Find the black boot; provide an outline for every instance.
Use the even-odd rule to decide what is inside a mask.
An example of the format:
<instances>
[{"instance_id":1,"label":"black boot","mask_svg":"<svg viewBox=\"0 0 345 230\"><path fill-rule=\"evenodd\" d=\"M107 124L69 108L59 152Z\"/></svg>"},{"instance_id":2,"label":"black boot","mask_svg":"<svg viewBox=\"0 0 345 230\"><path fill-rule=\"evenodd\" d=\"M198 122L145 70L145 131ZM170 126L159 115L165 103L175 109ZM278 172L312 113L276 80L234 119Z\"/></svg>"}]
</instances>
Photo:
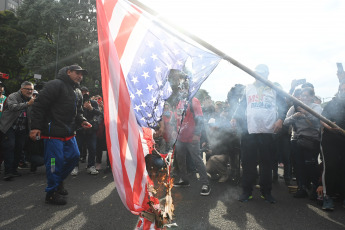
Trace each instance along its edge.
<instances>
[{"instance_id":1,"label":"black boot","mask_svg":"<svg viewBox=\"0 0 345 230\"><path fill-rule=\"evenodd\" d=\"M308 194L304 186L300 187L298 187L297 191L294 195L295 198L304 198L308 196Z\"/></svg>"},{"instance_id":2,"label":"black boot","mask_svg":"<svg viewBox=\"0 0 345 230\"><path fill-rule=\"evenodd\" d=\"M55 192L48 192L46 195L45 202L50 204L59 205L65 205L67 202L66 201L58 192L54 191Z\"/></svg>"},{"instance_id":3,"label":"black boot","mask_svg":"<svg viewBox=\"0 0 345 230\"><path fill-rule=\"evenodd\" d=\"M68 195L68 191L64 188L63 182L61 182L58 187L57 190L57 191L60 195L64 196Z\"/></svg>"}]
</instances>

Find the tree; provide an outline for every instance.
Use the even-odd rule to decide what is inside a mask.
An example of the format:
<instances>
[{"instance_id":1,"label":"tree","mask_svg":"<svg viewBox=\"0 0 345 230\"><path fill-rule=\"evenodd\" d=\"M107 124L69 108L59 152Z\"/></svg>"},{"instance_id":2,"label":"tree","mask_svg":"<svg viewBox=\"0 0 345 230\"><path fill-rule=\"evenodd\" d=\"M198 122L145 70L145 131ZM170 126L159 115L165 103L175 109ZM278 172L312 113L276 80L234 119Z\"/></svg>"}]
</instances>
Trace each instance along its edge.
<instances>
[{"instance_id":1,"label":"tree","mask_svg":"<svg viewBox=\"0 0 345 230\"><path fill-rule=\"evenodd\" d=\"M25 68L30 70L32 74L37 73L41 74L44 81L54 79L58 70L64 66L76 63L89 70L89 75L85 79L83 84L87 86L93 91L95 80L100 80L100 72L97 33L96 12L96 4L95 0L62 0L58 1L52 0L25 0L18 10L19 25L23 27L27 36L28 41L26 47L27 52L20 59Z\"/></svg>"},{"instance_id":2,"label":"tree","mask_svg":"<svg viewBox=\"0 0 345 230\"><path fill-rule=\"evenodd\" d=\"M2 11L0 14L0 71L6 73L10 75L10 79L6 81L6 87L8 91L12 92L18 89L17 86L19 84L24 80L26 75L24 70L24 66L20 62L20 58L25 52L25 48L27 44L26 35L23 30L18 24L18 19L12 11ZM19 76L24 76L24 79Z\"/></svg>"}]
</instances>

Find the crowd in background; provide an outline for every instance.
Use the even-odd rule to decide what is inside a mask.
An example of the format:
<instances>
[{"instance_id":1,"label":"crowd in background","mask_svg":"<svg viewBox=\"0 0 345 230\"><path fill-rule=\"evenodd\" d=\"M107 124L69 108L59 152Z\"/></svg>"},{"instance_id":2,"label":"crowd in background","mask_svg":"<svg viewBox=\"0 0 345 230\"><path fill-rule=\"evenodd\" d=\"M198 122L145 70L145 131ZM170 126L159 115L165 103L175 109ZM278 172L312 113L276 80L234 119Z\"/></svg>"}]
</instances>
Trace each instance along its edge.
<instances>
[{"instance_id":1,"label":"crowd in background","mask_svg":"<svg viewBox=\"0 0 345 230\"><path fill-rule=\"evenodd\" d=\"M22 176L18 169L22 169L29 168L30 173L36 173L37 167L44 166L44 144L42 138L35 141L30 139L28 134L30 130L32 106L34 100L39 97L39 92L34 89L34 85L27 81L22 83L21 88L16 92L11 94L7 97L3 95L4 89L4 85L0 81L0 89L1 93L0 104L0 115L1 139L0 162L4 180L12 180L16 177ZM88 155L86 170L90 175L97 175L102 168L101 164L104 150L106 152L105 131L103 112L103 103L101 95L90 96L89 91L87 87L81 87L81 91L83 95L83 115L93 127L89 129L78 128L76 137L80 153L80 162L85 164ZM79 171L79 163L70 174L77 177ZM107 156L106 163L105 172L110 172L110 164Z\"/></svg>"},{"instance_id":2,"label":"crowd in background","mask_svg":"<svg viewBox=\"0 0 345 230\"><path fill-rule=\"evenodd\" d=\"M234 85L229 92L225 102L213 102L209 96L200 101L195 98L188 100L179 99L167 101L164 108L161 122L155 133L156 147L161 154L174 150L174 170L177 177L175 187L189 186L188 173L199 172L202 185L200 195L209 195L211 190L209 180L215 180L221 183L230 182L236 184L241 183L243 191L239 198L242 203L253 199L252 192L254 186L259 187L263 199L271 203L277 203L271 192L273 183L277 183L279 178L278 167L282 168L284 172L281 176L287 186L292 186L295 179L297 186L294 198L308 198L321 202L323 210L334 210L334 201L341 200L345 208L345 173L344 136L338 128L325 123L300 106L295 104L290 99L277 94L273 89L256 80L254 83L246 86L239 84ZM33 141L28 138L31 108L36 98L40 96L31 82L23 82L18 92L13 93L6 98L3 94L3 85L0 81L0 121L1 139L0 162L4 180L11 180L22 175L17 169L30 167L30 172L35 173L38 167L44 165L44 149L42 140ZM86 172L92 175L97 175L101 169L102 156L106 147L102 97L98 95L90 96L87 87L80 87L83 97L83 115L92 126L90 129L78 128L75 133L80 153L80 163L86 163ZM289 93L318 113L345 129L345 80L344 73L338 73L339 89L332 100L322 108L320 97L316 96L314 87L311 83L303 81L293 81ZM255 72L267 79L269 73L267 65L259 65ZM188 82L176 86L176 90L188 94ZM70 174L76 177L80 170L79 163ZM107 160L106 172L110 169L109 158ZM205 165L202 159L205 154Z\"/></svg>"},{"instance_id":3,"label":"crowd in background","mask_svg":"<svg viewBox=\"0 0 345 230\"><path fill-rule=\"evenodd\" d=\"M200 133L200 157L206 156L206 170L210 179L224 182L241 183L243 192L238 199L243 202L253 199L252 192L253 186L259 187L263 200L272 203L277 203L272 194L272 183L277 183L280 176L293 193L295 198L308 198L322 204L322 210L334 210L334 201L341 201L345 207L345 182L343 136L338 128L331 127L289 99L278 94L269 87L257 81L255 83L247 86L236 84L229 92L226 102L213 102L208 96L201 101L203 116L203 129ZM292 80L290 94L318 113L336 124L341 128L345 128L345 88L344 73L338 73L339 83L339 89L332 100L321 107L320 97L316 96L313 84L302 80ZM174 139L171 135L173 130L177 130L179 121L174 117L174 107L166 103L163 115L165 131L158 131L168 144L163 152L171 148ZM200 172L196 168L190 153L186 153L176 148L174 154L184 154L186 159L188 172ZM259 65L256 70L259 75L268 77L268 67L264 65ZM190 186L189 181L185 178L175 183L175 187ZM186 108L186 118L189 109L196 101L192 101ZM282 169L283 175L278 174L278 167ZM186 124L186 129L192 128ZM277 86L282 87L277 83L273 83Z\"/></svg>"}]
</instances>

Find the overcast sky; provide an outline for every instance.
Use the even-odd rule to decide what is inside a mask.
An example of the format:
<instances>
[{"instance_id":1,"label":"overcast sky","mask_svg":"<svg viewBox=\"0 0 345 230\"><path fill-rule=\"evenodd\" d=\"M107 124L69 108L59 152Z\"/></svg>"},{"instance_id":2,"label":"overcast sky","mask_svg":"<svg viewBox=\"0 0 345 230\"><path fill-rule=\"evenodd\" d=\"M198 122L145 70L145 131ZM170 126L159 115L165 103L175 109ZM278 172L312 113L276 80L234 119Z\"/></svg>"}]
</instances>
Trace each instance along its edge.
<instances>
[{"instance_id":1,"label":"overcast sky","mask_svg":"<svg viewBox=\"0 0 345 230\"><path fill-rule=\"evenodd\" d=\"M337 90L338 84L336 62L345 62L345 30L344 26L345 18L345 1L339 0L278 0L211 0L140 0L179 26L185 28L248 67L254 69L257 64L266 64L270 70L269 80L280 83L286 92L290 89L291 80L305 78L315 86L316 94L327 100L334 95ZM224 61L217 68L201 87L209 92L213 100L225 100L227 93L234 84L238 83L247 84L255 81L252 77L236 67Z\"/></svg>"}]
</instances>

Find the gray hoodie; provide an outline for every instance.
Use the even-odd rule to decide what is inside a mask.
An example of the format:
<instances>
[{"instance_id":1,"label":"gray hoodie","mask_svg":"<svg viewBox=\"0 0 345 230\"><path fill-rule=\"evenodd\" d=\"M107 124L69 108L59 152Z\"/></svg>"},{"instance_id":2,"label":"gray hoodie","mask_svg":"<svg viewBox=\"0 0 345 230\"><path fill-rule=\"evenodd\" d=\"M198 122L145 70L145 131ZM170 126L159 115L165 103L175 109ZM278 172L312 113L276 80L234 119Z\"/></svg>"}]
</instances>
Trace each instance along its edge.
<instances>
[{"instance_id":1,"label":"gray hoodie","mask_svg":"<svg viewBox=\"0 0 345 230\"><path fill-rule=\"evenodd\" d=\"M321 128L320 120L314 116L308 113L306 116L302 117L294 118L295 110L294 106L292 106L289 110L284 121L283 125L287 126L292 125L293 129L293 134L291 138L292 139L297 139L299 135L301 135L313 138L313 139L320 140L320 126ZM317 104L313 103L309 105L309 107L319 114L321 114L322 110L321 106Z\"/></svg>"}]
</instances>

